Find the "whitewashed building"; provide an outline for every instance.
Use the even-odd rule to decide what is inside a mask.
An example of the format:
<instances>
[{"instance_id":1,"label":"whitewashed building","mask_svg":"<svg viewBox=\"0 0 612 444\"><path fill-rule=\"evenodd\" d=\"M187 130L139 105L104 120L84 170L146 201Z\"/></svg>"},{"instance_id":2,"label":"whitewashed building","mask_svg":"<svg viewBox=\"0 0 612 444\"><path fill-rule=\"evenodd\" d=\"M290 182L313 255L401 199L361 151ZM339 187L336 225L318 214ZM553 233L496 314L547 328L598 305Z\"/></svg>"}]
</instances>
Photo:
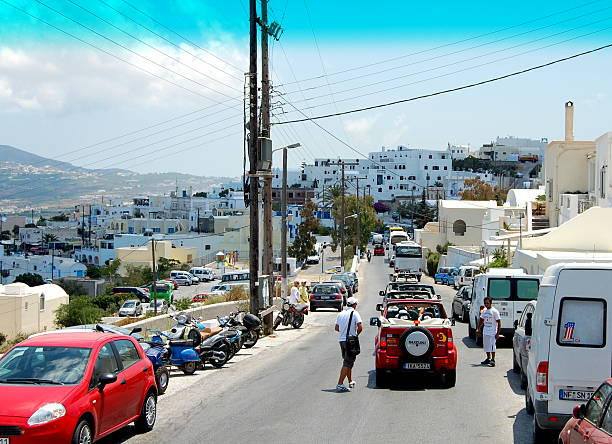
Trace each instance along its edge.
<instances>
[{"instance_id":1,"label":"whitewashed building","mask_svg":"<svg viewBox=\"0 0 612 444\"><path fill-rule=\"evenodd\" d=\"M487 144L483 144L479 150L479 158L494 161L506 161L515 162L519 160L519 156L524 155L537 155L541 161L544 154L544 148L548 144L548 140L544 138L539 139L519 138L511 136L505 137L497 137L496 140Z\"/></svg>"}]
</instances>

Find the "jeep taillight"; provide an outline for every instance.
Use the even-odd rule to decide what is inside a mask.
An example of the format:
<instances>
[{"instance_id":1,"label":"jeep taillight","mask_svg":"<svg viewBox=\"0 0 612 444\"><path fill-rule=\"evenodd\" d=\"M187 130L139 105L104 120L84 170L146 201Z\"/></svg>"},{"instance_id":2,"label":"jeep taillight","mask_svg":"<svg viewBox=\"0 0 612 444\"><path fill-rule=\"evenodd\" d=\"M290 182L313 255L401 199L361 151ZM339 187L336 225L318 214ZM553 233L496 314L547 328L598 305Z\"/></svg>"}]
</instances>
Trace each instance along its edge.
<instances>
[{"instance_id":1,"label":"jeep taillight","mask_svg":"<svg viewBox=\"0 0 612 444\"><path fill-rule=\"evenodd\" d=\"M452 329L447 329L447 334L446 332L447 340L447 350L452 350L454 346L454 340L452 332Z\"/></svg>"},{"instance_id":2,"label":"jeep taillight","mask_svg":"<svg viewBox=\"0 0 612 444\"><path fill-rule=\"evenodd\" d=\"M549 365L548 361L542 361L538 363L536 373L536 388L537 392L541 392L546 393L548 392L548 375Z\"/></svg>"},{"instance_id":3,"label":"jeep taillight","mask_svg":"<svg viewBox=\"0 0 612 444\"><path fill-rule=\"evenodd\" d=\"M387 345L387 330L383 329L381 329L379 340L379 345L381 349L386 349Z\"/></svg>"}]
</instances>

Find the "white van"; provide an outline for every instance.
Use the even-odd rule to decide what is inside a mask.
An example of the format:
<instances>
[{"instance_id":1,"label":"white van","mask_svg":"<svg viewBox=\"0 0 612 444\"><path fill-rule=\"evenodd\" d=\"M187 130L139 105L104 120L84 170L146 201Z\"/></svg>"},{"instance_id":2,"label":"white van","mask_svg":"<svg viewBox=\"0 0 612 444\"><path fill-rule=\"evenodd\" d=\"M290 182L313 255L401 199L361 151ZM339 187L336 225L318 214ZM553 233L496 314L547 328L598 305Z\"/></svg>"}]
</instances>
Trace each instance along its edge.
<instances>
[{"instance_id":1,"label":"white van","mask_svg":"<svg viewBox=\"0 0 612 444\"><path fill-rule=\"evenodd\" d=\"M250 274L249 270L236 270L238 271L233 271L222 274L221 280L223 283L250 282Z\"/></svg>"},{"instance_id":2,"label":"white van","mask_svg":"<svg viewBox=\"0 0 612 444\"><path fill-rule=\"evenodd\" d=\"M226 293L237 287L243 288L244 291L248 294L250 288L249 283L223 283L216 285L212 286L210 294L219 294L221 295Z\"/></svg>"},{"instance_id":3,"label":"white van","mask_svg":"<svg viewBox=\"0 0 612 444\"><path fill-rule=\"evenodd\" d=\"M514 333L514 321L519 319L523 310L529 301L537 299L541 275L526 275L523 270L517 269L490 269L487 273L478 275L474 278L470 309L468 332L471 339L475 339L478 345L482 345L482 335L477 336L475 331L478 325L481 312L484 308L484 297L492 297L494 307L499 311L501 319L501 329L500 334L511 339Z\"/></svg>"},{"instance_id":4,"label":"white van","mask_svg":"<svg viewBox=\"0 0 612 444\"><path fill-rule=\"evenodd\" d=\"M454 278L454 283L453 285L455 289L459 289L462 286L470 286L473 284L473 280L476 275L480 273L480 268L473 266L460 266L457 274Z\"/></svg>"},{"instance_id":5,"label":"white van","mask_svg":"<svg viewBox=\"0 0 612 444\"><path fill-rule=\"evenodd\" d=\"M200 282L206 282L211 281L216 279L216 275L211 268L199 267L192 267L189 271L189 273L199 278Z\"/></svg>"},{"instance_id":6,"label":"white van","mask_svg":"<svg viewBox=\"0 0 612 444\"><path fill-rule=\"evenodd\" d=\"M536 442L550 429L559 430L572 415L573 406L586 402L602 381L612 375L612 263L555 264L547 269L542 280L535 313L533 317L531 345L528 351L526 406L528 413L535 414L533 423Z\"/></svg>"},{"instance_id":7,"label":"white van","mask_svg":"<svg viewBox=\"0 0 612 444\"><path fill-rule=\"evenodd\" d=\"M171 279L179 277L185 279L189 280L191 286L191 283L196 283L200 280L198 278L186 271L178 270L172 270L170 273L170 277Z\"/></svg>"}]
</instances>

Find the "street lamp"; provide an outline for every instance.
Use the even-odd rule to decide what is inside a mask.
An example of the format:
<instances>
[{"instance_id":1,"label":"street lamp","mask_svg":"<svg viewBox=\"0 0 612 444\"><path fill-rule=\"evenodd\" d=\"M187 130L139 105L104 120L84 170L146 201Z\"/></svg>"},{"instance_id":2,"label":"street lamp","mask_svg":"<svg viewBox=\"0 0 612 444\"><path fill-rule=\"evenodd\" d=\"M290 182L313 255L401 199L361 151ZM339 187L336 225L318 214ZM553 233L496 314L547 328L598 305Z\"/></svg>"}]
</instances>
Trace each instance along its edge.
<instances>
[{"instance_id":1,"label":"street lamp","mask_svg":"<svg viewBox=\"0 0 612 444\"><path fill-rule=\"evenodd\" d=\"M357 218L358 216L358 214L355 214L347 216L343 219L345 220L351 218Z\"/></svg>"},{"instance_id":2,"label":"street lamp","mask_svg":"<svg viewBox=\"0 0 612 444\"><path fill-rule=\"evenodd\" d=\"M301 146L300 142L275 149L272 152L283 150L283 160L282 183L282 193L281 197L282 215L281 238L281 274L282 278L281 283L281 296L286 298L287 290L287 150L297 148Z\"/></svg>"}]
</instances>

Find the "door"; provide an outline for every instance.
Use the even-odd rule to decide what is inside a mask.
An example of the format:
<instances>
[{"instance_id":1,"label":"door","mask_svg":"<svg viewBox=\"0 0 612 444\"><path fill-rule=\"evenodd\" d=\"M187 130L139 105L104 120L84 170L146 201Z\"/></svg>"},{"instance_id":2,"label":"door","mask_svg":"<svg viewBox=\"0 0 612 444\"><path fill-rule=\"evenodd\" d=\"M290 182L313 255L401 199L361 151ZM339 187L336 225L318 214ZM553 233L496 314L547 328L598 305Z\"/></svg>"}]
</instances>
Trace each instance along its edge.
<instances>
[{"instance_id":1,"label":"door","mask_svg":"<svg viewBox=\"0 0 612 444\"><path fill-rule=\"evenodd\" d=\"M529 301L537 300L539 289L539 279L528 279L516 278L514 284L513 299L514 301L513 306L512 321L520 319L523 311Z\"/></svg>"},{"instance_id":2,"label":"door","mask_svg":"<svg viewBox=\"0 0 612 444\"><path fill-rule=\"evenodd\" d=\"M123 401L121 417L119 423L124 421L137 415L140 411L146 379L145 374L152 372L152 366L149 360L143 361L135 345L130 339L112 341L120 362L121 370L118 376L118 382L121 386L123 391Z\"/></svg>"},{"instance_id":3,"label":"door","mask_svg":"<svg viewBox=\"0 0 612 444\"><path fill-rule=\"evenodd\" d=\"M570 442L591 443L597 443L610 442L602 440L606 434L598 430L598 426L605 416L606 411L606 407L610 400L612 392L612 387L607 384L602 384L601 386L587 403L584 418L576 422L570 430Z\"/></svg>"},{"instance_id":4,"label":"door","mask_svg":"<svg viewBox=\"0 0 612 444\"><path fill-rule=\"evenodd\" d=\"M609 292L612 287L612 270L565 269L561 270L558 278L553 307L552 318L548 322L551 328L549 343L549 393L551 397L549 404L549 412L570 414L577 403L584 402L600 383L611 375L611 360L612 348L610 342Z\"/></svg>"},{"instance_id":5,"label":"door","mask_svg":"<svg viewBox=\"0 0 612 444\"><path fill-rule=\"evenodd\" d=\"M106 385L101 392L97 387L98 379L101 374L110 373L118 375L119 371L119 365L112 347L110 343L106 343L99 351L95 363L91 381L89 394L93 399L98 418L97 429L102 433L104 433L118 423L121 416L121 412L124 401L123 389L118 379L115 383Z\"/></svg>"}]
</instances>

